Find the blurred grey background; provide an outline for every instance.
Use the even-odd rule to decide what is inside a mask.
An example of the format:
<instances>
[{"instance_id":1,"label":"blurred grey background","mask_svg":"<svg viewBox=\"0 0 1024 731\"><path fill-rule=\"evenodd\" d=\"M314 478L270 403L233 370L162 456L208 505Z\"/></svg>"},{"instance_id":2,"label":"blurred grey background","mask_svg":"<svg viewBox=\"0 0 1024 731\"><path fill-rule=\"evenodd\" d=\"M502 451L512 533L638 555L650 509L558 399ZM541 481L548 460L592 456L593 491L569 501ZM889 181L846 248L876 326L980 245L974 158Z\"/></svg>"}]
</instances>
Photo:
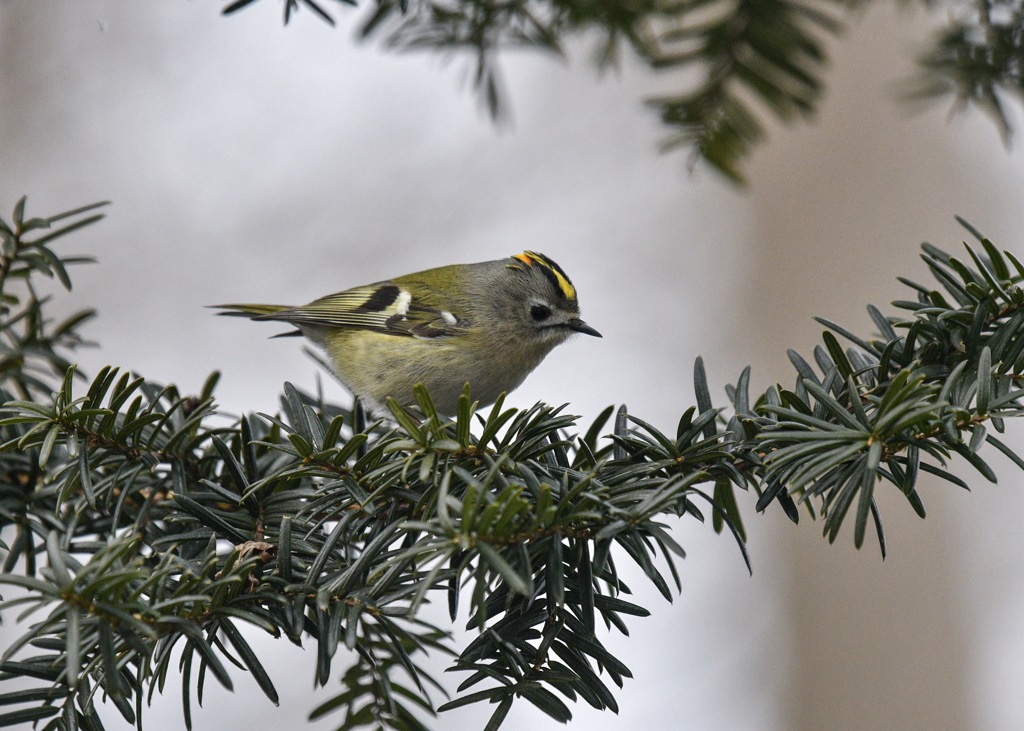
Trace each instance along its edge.
<instances>
[{"instance_id":1,"label":"blurred grey background","mask_svg":"<svg viewBox=\"0 0 1024 731\"><path fill-rule=\"evenodd\" d=\"M196 391L213 368L224 371L219 398L225 412L274 411L283 380L315 388L316 369L294 340L268 340L272 327L215 317L203 306L226 301L304 302L322 294L433 265L498 258L529 248L548 253L570 273L580 293L584 316L605 339L578 339L554 352L510 401L567 403L587 423L608 403L618 403L667 431L693 401L692 360L704 355L718 404L745 364L753 364L755 392L776 381L792 382L784 349L808 351L820 335L815 314L870 332L864 305L908 296L895 277L928 278L917 252L922 240L955 250L966 234L952 218L962 214L998 244L1021 255L1022 152L1003 148L993 127L976 113L946 121L944 108L912 117L894 95L928 26L927 17L877 2L834 49L829 94L814 125L775 130L749 166L751 189L739 192L705 169L687 174L682 156L656 153L662 131L640 100L672 83L631 65L598 78L585 39L571 48L569 62L509 53L503 64L513 123L496 130L464 85L466 66L424 55L395 56L352 41L357 14L343 9L333 30L305 11L282 29L279 4L266 0L231 18L219 17L223 0L142 2L107 0L0 0L0 208L6 216L23 193L31 215L46 215L102 199L114 201L106 220L61 245L101 261L73 272L75 291L58 297L60 309L96 306L101 316L87 330L101 347L80 353L86 373L112 363ZM639 598L655 615L630 623L632 637L607 639L636 675L619 695L619 716L576 705L574 729L1024 729L1024 641L1023 480L1007 460L992 456L1002 482L994 487L968 472L974 492L931 483L922 492L930 517L921 522L898 495L881 496L890 554L883 564L872 541L857 553L849 529L830 547L815 524L790 525L775 508L760 517L743 495L755 575L749 578L732 540L688 520L673 527L690 556L682 564L683 593L671 606L638 580ZM284 700L276 709L242 676L233 695L209 683L196 729L333 728L332 719L304 726L304 716L332 690L313 692L313 655L254 635ZM149 715L153 730L180 727L179 691L170 688ZM523 704L505 722L508 729L561 727ZM489 708L448 714L438 728L481 728ZM322 379L331 398L346 398L340 386ZM0 646L17 628L0 626ZM1024 449L1019 424L1009 441Z\"/></svg>"}]
</instances>

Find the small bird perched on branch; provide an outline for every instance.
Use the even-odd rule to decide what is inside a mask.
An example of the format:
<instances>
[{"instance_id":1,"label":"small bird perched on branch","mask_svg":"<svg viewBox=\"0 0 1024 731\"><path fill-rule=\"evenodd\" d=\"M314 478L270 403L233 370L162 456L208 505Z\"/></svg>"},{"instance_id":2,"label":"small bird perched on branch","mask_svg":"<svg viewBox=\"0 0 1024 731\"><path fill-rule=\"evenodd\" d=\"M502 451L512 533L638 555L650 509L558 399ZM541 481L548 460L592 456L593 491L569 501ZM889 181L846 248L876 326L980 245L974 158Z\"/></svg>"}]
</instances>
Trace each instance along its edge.
<instances>
[{"instance_id":1,"label":"small bird perched on branch","mask_svg":"<svg viewBox=\"0 0 1024 731\"><path fill-rule=\"evenodd\" d=\"M559 265L544 255L528 251L508 258L472 264L440 267L328 295L303 306L232 304L215 306L224 314L291 323L302 334L325 351L336 374L349 391L376 413L386 412L385 401L390 395L406 408L416 406L412 388L417 384L425 385L439 413L453 415L465 384L469 382L473 398L483 407L494 402L500 394L515 389L552 349L576 333L601 336L581 319L575 287Z\"/></svg>"}]
</instances>

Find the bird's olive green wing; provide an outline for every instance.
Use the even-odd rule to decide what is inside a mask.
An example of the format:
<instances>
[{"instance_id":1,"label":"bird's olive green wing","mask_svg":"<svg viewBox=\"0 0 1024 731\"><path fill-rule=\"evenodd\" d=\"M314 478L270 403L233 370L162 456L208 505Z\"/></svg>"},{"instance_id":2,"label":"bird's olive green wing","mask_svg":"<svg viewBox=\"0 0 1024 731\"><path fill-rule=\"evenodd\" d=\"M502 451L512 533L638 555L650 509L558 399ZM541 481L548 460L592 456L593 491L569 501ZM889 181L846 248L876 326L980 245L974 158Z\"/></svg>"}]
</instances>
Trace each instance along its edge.
<instances>
[{"instance_id":1,"label":"bird's olive green wing","mask_svg":"<svg viewBox=\"0 0 1024 731\"><path fill-rule=\"evenodd\" d=\"M252 319L281 321L300 326L315 326L329 328L365 329L390 334L426 338L438 337L462 331L467 324L458 317L437 305L429 294L414 295L407 289L391 281L359 287L323 297L303 306L286 308L257 314Z\"/></svg>"}]
</instances>

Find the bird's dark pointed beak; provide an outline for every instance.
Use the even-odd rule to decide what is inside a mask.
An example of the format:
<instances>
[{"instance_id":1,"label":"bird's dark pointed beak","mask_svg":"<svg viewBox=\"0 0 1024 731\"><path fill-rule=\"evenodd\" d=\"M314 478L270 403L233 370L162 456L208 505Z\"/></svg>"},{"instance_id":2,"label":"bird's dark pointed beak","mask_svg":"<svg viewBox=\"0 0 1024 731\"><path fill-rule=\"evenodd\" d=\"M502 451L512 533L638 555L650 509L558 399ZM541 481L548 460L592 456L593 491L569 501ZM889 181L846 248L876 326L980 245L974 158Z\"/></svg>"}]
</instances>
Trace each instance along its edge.
<instances>
[{"instance_id":1,"label":"bird's dark pointed beak","mask_svg":"<svg viewBox=\"0 0 1024 731\"><path fill-rule=\"evenodd\" d=\"M600 333L580 319L578 318L572 318L567 323L567 327L573 331L597 337L603 337Z\"/></svg>"}]
</instances>

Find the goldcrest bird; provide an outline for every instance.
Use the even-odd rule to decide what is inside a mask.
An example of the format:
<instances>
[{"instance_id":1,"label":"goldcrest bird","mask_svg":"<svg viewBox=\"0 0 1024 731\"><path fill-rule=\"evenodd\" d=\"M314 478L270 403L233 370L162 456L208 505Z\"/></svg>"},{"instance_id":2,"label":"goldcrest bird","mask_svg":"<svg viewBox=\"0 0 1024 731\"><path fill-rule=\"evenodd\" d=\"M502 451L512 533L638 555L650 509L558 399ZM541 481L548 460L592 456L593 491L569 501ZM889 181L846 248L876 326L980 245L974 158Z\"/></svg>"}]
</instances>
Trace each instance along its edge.
<instances>
[{"instance_id":1,"label":"goldcrest bird","mask_svg":"<svg viewBox=\"0 0 1024 731\"><path fill-rule=\"evenodd\" d=\"M528 251L502 260L440 267L328 295L303 306L239 304L220 305L224 315L247 316L254 320L282 321L297 327L299 332L326 351L335 373L348 390L376 413L386 413L385 402L390 395L405 407L415 407L413 385L425 385L438 412L451 416L467 381L473 397L482 407L493 403L501 393L515 389L552 349L576 333L602 337L581 319L575 287L559 265L544 255Z\"/></svg>"}]
</instances>

